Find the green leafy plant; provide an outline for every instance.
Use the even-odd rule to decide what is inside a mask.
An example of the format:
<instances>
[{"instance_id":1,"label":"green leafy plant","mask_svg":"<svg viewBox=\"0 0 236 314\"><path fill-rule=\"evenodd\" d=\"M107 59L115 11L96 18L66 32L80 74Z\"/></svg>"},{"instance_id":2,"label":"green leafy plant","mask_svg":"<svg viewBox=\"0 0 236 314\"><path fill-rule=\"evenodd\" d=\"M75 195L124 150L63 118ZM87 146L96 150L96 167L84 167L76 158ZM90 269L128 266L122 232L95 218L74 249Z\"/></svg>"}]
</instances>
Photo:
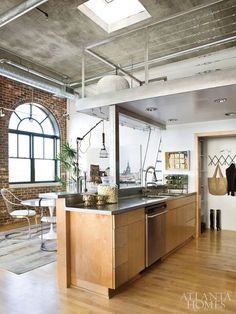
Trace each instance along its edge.
<instances>
[{"instance_id":1,"label":"green leafy plant","mask_svg":"<svg viewBox=\"0 0 236 314\"><path fill-rule=\"evenodd\" d=\"M62 188L65 189L68 184L75 183L77 182L77 176L79 172L77 162L77 154L76 150L72 148L68 142L67 142L62 145L62 148L61 153L58 154L56 158L61 164L63 168L67 173L65 177L57 177L56 180L62 184Z\"/></svg>"}]
</instances>

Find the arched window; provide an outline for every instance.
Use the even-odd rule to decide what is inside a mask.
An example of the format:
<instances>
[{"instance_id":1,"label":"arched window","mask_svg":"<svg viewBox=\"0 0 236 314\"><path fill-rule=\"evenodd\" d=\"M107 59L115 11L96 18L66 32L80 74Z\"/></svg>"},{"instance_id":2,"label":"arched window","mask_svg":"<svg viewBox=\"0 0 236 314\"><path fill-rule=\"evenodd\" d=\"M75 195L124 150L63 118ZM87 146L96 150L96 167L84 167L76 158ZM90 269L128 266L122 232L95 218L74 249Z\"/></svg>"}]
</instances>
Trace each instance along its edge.
<instances>
[{"instance_id":1,"label":"arched window","mask_svg":"<svg viewBox=\"0 0 236 314\"><path fill-rule=\"evenodd\" d=\"M9 123L9 183L25 183L48 182L55 182L58 175L59 177L59 165L56 156L60 148L60 138L59 129L56 120L50 112L38 104L27 103L18 106L12 114Z\"/></svg>"}]
</instances>

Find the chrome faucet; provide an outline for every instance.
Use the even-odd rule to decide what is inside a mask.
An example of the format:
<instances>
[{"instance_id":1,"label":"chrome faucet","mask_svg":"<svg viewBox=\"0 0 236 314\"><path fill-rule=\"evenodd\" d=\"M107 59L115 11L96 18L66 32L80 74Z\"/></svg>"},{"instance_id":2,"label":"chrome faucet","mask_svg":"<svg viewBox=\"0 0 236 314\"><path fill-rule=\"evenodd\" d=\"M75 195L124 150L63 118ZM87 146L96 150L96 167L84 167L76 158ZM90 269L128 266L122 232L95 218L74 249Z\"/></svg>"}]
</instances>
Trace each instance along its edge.
<instances>
[{"instance_id":1,"label":"chrome faucet","mask_svg":"<svg viewBox=\"0 0 236 314\"><path fill-rule=\"evenodd\" d=\"M148 183L149 183L151 182L147 182L147 175L150 169L151 170L152 168L153 172L153 178L154 180L150 183L155 183L156 185L157 180L155 167L154 166L150 166L146 169L145 176L145 188L147 187Z\"/></svg>"},{"instance_id":2,"label":"chrome faucet","mask_svg":"<svg viewBox=\"0 0 236 314\"><path fill-rule=\"evenodd\" d=\"M77 191L78 193L87 192L87 177L86 172L84 172L84 176L79 176L77 180ZM83 187L83 179L84 181L84 190Z\"/></svg>"}]
</instances>

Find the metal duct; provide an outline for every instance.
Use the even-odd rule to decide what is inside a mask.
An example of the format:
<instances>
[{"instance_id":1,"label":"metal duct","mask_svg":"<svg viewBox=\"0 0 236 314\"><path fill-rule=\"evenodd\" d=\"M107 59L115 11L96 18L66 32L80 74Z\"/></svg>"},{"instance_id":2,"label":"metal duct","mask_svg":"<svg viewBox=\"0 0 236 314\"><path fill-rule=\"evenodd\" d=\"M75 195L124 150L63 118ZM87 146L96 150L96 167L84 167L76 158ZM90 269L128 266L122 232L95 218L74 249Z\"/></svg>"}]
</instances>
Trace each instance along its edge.
<instances>
[{"instance_id":1,"label":"metal duct","mask_svg":"<svg viewBox=\"0 0 236 314\"><path fill-rule=\"evenodd\" d=\"M6 59L0 59L0 63L5 63L22 70L28 72L26 73L30 73L47 80L48 81L55 83L59 85L65 86L65 83L57 79L55 79L37 71L24 66L20 64L18 64L10 60Z\"/></svg>"},{"instance_id":2,"label":"metal duct","mask_svg":"<svg viewBox=\"0 0 236 314\"><path fill-rule=\"evenodd\" d=\"M68 92L65 85L63 86L58 86L58 85L51 82L50 83L44 79L40 79L40 78L30 73L25 74L27 73L26 72L22 70L17 68L13 68L11 65L4 63L0 63L0 75L25 84L34 87L52 94L58 97L66 98L68 99L72 99L76 96L72 92Z\"/></svg>"},{"instance_id":3,"label":"metal duct","mask_svg":"<svg viewBox=\"0 0 236 314\"><path fill-rule=\"evenodd\" d=\"M48 1L49 0L27 0L12 8L7 11L1 15L0 16L0 27L4 26L5 25L24 14L42 4Z\"/></svg>"}]
</instances>

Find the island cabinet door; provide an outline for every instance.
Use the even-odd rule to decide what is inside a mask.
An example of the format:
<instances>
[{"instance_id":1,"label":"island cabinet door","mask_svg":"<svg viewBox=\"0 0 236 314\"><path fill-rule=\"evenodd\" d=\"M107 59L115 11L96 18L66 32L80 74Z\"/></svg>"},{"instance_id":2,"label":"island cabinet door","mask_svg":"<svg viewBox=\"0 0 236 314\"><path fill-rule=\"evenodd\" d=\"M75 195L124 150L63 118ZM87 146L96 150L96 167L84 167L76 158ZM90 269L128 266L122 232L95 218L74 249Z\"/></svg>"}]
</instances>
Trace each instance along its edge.
<instances>
[{"instance_id":1,"label":"island cabinet door","mask_svg":"<svg viewBox=\"0 0 236 314\"><path fill-rule=\"evenodd\" d=\"M195 235L196 214L196 201L185 206L185 213L186 231L186 238L188 238Z\"/></svg>"},{"instance_id":2,"label":"island cabinet door","mask_svg":"<svg viewBox=\"0 0 236 314\"><path fill-rule=\"evenodd\" d=\"M91 290L95 290L96 287L113 288L112 247L113 240L112 239L112 222L113 220L111 215L101 215L71 212L70 223L70 262L71 284L78 287L82 287Z\"/></svg>"},{"instance_id":3,"label":"island cabinet door","mask_svg":"<svg viewBox=\"0 0 236 314\"><path fill-rule=\"evenodd\" d=\"M176 209L171 209L167 211L166 226L166 253L168 253L175 248L178 244L178 226L177 213Z\"/></svg>"},{"instance_id":4,"label":"island cabinet door","mask_svg":"<svg viewBox=\"0 0 236 314\"><path fill-rule=\"evenodd\" d=\"M168 208L166 227L166 253L168 253L183 243L188 239L194 235L195 223L195 207L196 209L195 195L193 195L174 200L167 201L167 210Z\"/></svg>"},{"instance_id":5,"label":"island cabinet door","mask_svg":"<svg viewBox=\"0 0 236 314\"><path fill-rule=\"evenodd\" d=\"M117 215L114 216L113 227L113 270L114 288L118 287L125 283L138 274L145 268L145 215L144 208L133 210L133 211Z\"/></svg>"}]
</instances>

